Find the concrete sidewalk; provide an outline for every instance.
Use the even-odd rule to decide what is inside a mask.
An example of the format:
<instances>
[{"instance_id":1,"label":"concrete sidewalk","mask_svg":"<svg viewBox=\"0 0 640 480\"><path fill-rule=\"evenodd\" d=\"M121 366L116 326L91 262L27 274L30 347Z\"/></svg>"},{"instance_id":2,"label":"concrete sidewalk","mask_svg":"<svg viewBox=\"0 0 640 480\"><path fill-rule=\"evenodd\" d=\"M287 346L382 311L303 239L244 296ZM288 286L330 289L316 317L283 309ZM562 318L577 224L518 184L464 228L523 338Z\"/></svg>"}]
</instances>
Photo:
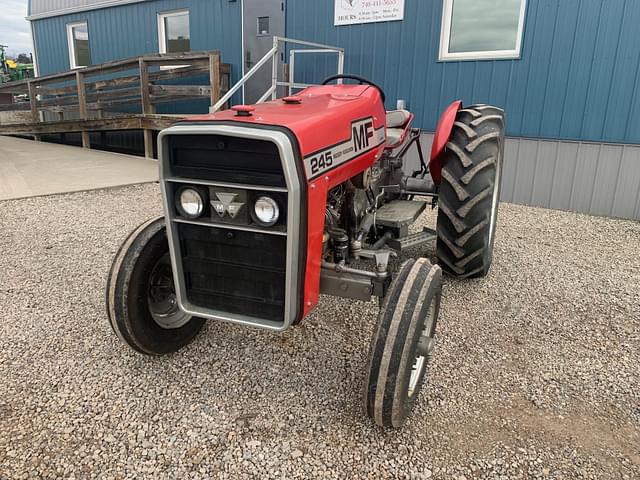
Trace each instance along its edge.
<instances>
[{"instance_id":1,"label":"concrete sidewalk","mask_svg":"<svg viewBox=\"0 0 640 480\"><path fill-rule=\"evenodd\" d=\"M103 188L155 181L158 179L158 167L156 161L140 157L86 149L78 147L39 142L12 137L0 136L0 200L4 200Z\"/></svg>"}]
</instances>

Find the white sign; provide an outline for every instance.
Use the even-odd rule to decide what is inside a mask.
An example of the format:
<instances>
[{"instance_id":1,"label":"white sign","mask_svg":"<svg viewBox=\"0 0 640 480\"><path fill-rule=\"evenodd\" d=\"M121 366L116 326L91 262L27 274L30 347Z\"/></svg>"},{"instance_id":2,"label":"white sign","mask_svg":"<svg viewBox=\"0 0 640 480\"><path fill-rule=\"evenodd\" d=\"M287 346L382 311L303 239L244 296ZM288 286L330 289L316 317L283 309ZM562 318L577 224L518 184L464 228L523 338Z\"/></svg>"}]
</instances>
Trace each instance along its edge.
<instances>
[{"instance_id":1,"label":"white sign","mask_svg":"<svg viewBox=\"0 0 640 480\"><path fill-rule=\"evenodd\" d=\"M405 0L335 0L335 9L334 26L344 25L403 20L404 16L404 8Z\"/></svg>"}]
</instances>

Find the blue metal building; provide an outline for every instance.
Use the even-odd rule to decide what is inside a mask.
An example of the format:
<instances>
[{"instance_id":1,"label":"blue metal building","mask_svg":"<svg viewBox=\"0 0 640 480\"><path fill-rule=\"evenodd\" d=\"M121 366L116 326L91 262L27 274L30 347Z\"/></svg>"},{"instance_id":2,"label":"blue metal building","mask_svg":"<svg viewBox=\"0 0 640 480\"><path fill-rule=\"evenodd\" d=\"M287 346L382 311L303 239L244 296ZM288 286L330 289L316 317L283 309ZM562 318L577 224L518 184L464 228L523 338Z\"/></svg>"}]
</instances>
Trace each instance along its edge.
<instances>
[{"instance_id":1,"label":"blue metal building","mask_svg":"<svg viewBox=\"0 0 640 480\"><path fill-rule=\"evenodd\" d=\"M391 0L402 9L385 22L338 15L365 4L381 4L362 0L260 0L282 11L283 31L271 31L277 24L273 16L258 13L254 20L252 0L30 0L29 11L39 76L70 69L74 59L68 43L74 42L73 24L86 24L92 64L163 50L162 14L188 11L190 50L219 49L224 62L232 65L232 83L251 65L247 48L257 37L276 34L345 48L345 71L371 78L385 89L390 110L402 99L415 114L417 125L430 132L434 129L440 112L454 99L460 98L466 103L490 103L506 109L508 120L508 139L502 200L562 209L640 219L640 43L636 29L640 21L640 1L629 0ZM296 65L296 81L317 82L336 69L332 59L311 56ZM78 38L85 39L84 29Z\"/></svg>"}]
</instances>

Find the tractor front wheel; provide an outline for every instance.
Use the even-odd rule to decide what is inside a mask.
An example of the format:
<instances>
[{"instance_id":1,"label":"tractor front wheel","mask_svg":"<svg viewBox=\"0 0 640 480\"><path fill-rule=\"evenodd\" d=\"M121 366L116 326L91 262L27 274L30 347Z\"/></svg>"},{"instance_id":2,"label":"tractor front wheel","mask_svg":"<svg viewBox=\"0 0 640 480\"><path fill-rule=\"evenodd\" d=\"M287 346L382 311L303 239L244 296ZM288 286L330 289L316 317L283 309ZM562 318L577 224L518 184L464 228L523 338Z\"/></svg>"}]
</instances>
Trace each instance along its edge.
<instances>
[{"instance_id":1,"label":"tractor front wheel","mask_svg":"<svg viewBox=\"0 0 640 480\"><path fill-rule=\"evenodd\" d=\"M424 257L416 260L408 260L403 264L395 277L383 302L369 353L369 368L366 382L365 405L367 415L379 425L385 427L400 427L404 424L414 405L425 379L426 372L435 344L435 334L441 299L442 283L442 272L438 266L432 266Z\"/></svg>"},{"instance_id":2,"label":"tractor front wheel","mask_svg":"<svg viewBox=\"0 0 640 480\"><path fill-rule=\"evenodd\" d=\"M164 218L160 217L145 222L132 232L122 245L114 258L107 282L106 297L107 313L113 330L122 341L138 352L151 355L161 355L174 352L187 344L198 334L204 323L204 319L193 317L180 310L176 300L169 250Z\"/></svg>"},{"instance_id":3,"label":"tractor front wheel","mask_svg":"<svg viewBox=\"0 0 640 480\"><path fill-rule=\"evenodd\" d=\"M503 111L495 107L484 105L476 105L462 109L458 112L452 133L442 158L442 182L439 189L437 227L437 256L440 264L445 272L457 278L482 277L488 273L492 261L500 191L504 145L504 133L505 123Z\"/></svg>"}]
</instances>

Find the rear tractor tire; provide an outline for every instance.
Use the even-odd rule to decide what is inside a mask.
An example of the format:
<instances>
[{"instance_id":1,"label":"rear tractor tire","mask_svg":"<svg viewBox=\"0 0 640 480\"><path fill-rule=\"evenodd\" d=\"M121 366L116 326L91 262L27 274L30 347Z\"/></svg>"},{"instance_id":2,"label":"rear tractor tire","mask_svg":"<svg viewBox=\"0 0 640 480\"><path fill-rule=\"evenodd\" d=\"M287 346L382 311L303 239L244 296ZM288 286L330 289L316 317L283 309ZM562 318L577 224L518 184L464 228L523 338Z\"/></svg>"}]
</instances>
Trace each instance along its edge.
<instances>
[{"instance_id":1,"label":"rear tractor tire","mask_svg":"<svg viewBox=\"0 0 640 480\"><path fill-rule=\"evenodd\" d=\"M137 352L152 355L161 355L174 352L186 345L199 333L205 321L204 319L193 317L180 310L176 300L169 250L164 218L160 217L145 222L132 232L119 249L115 257L107 280L106 299L107 312L112 329L122 341Z\"/></svg>"},{"instance_id":2,"label":"rear tractor tire","mask_svg":"<svg viewBox=\"0 0 640 480\"><path fill-rule=\"evenodd\" d=\"M425 379L426 373L435 345L435 334L440 306L442 287L442 272L439 266L432 266L424 257L416 260L408 260L401 266L384 299L378 319L377 327L373 337L369 354L369 368L366 381L365 406L367 415L382 427L402 427L411 412Z\"/></svg>"},{"instance_id":3,"label":"rear tractor tire","mask_svg":"<svg viewBox=\"0 0 640 480\"><path fill-rule=\"evenodd\" d=\"M488 274L492 261L503 163L505 121L502 109L485 105L475 105L459 110L451 136L443 154L442 182L439 189L437 227L437 257L444 271L453 277L464 278L482 277Z\"/></svg>"}]
</instances>

